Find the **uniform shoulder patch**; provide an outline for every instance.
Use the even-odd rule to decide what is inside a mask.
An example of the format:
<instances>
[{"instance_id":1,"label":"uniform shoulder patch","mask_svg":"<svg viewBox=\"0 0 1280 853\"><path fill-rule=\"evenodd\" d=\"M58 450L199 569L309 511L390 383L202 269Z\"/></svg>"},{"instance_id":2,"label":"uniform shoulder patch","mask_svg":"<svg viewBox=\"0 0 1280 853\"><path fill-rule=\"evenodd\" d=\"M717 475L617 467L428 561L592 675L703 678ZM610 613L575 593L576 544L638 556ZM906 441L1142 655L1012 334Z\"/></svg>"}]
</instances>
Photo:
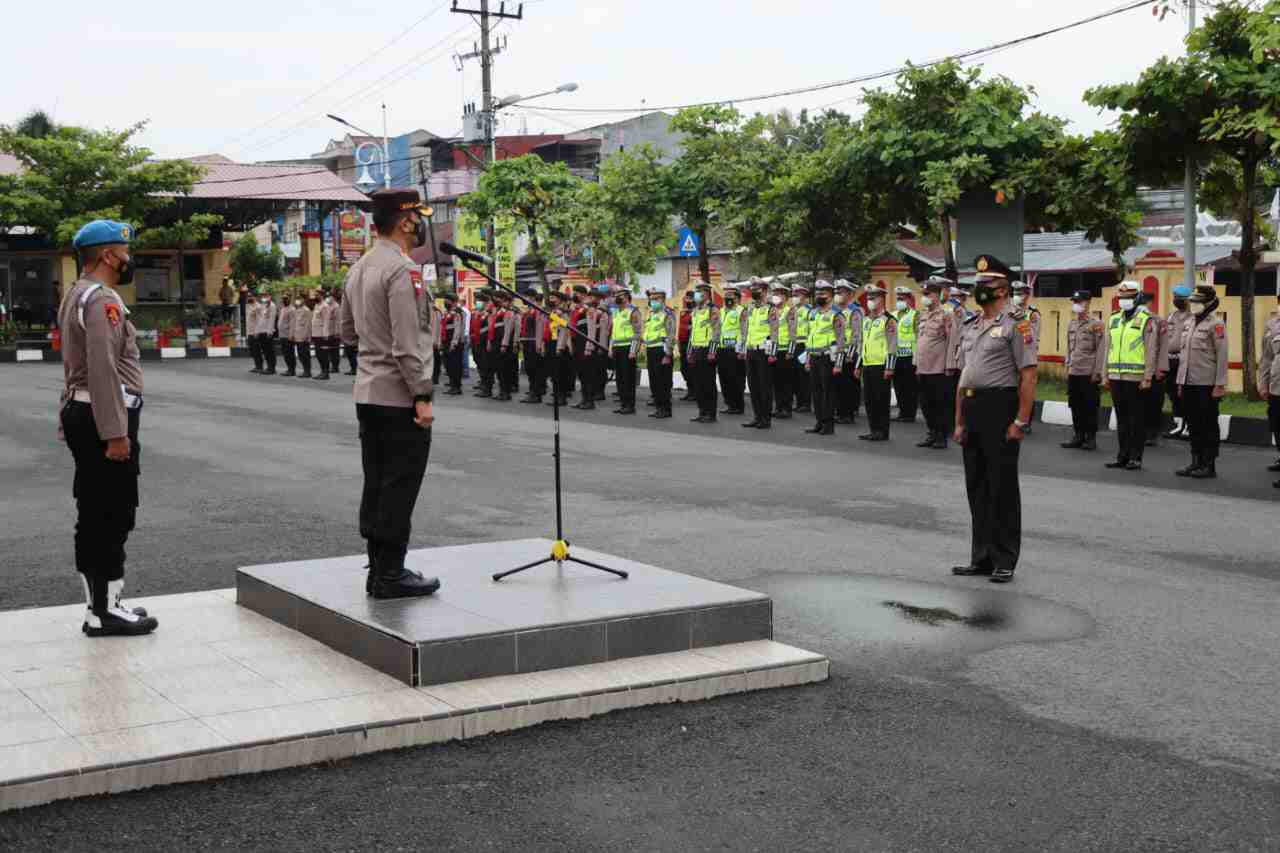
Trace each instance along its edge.
<instances>
[{"instance_id":1,"label":"uniform shoulder patch","mask_svg":"<svg viewBox=\"0 0 1280 853\"><path fill-rule=\"evenodd\" d=\"M114 300L108 300L105 304L105 314L108 321L111 326L118 326L121 321L121 313L119 305Z\"/></svg>"},{"instance_id":2,"label":"uniform shoulder patch","mask_svg":"<svg viewBox=\"0 0 1280 853\"><path fill-rule=\"evenodd\" d=\"M1222 339L1225 338L1226 326L1222 323L1218 323L1215 327L1215 333L1218 339Z\"/></svg>"},{"instance_id":3,"label":"uniform shoulder patch","mask_svg":"<svg viewBox=\"0 0 1280 853\"><path fill-rule=\"evenodd\" d=\"M1025 344L1032 344L1034 341L1034 334L1031 323L1027 319L1016 324L1016 330L1023 338Z\"/></svg>"}]
</instances>

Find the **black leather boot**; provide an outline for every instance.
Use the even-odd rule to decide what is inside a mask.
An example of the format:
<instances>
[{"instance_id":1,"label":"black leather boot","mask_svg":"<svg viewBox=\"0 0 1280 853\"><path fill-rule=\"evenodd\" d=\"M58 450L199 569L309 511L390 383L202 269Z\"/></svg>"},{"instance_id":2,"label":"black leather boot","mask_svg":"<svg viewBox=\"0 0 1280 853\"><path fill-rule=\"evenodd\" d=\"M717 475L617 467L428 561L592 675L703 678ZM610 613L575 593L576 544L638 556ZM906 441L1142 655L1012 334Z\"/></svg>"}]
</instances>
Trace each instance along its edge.
<instances>
[{"instance_id":1,"label":"black leather boot","mask_svg":"<svg viewBox=\"0 0 1280 853\"><path fill-rule=\"evenodd\" d=\"M1083 447L1084 441L1083 435L1079 432L1075 432L1071 440L1061 443L1060 446L1065 449L1079 449Z\"/></svg>"},{"instance_id":2,"label":"black leather boot","mask_svg":"<svg viewBox=\"0 0 1280 853\"><path fill-rule=\"evenodd\" d=\"M1094 433L1089 433L1085 435L1082 443L1080 449L1088 451L1093 451L1097 449L1096 436Z\"/></svg>"},{"instance_id":3,"label":"black leather boot","mask_svg":"<svg viewBox=\"0 0 1280 853\"><path fill-rule=\"evenodd\" d=\"M377 574L373 587L373 597L379 600L429 596L438 590L441 585L437 577L425 577L404 567L404 557L407 550L406 546L379 546L377 556Z\"/></svg>"},{"instance_id":4,"label":"black leather boot","mask_svg":"<svg viewBox=\"0 0 1280 853\"><path fill-rule=\"evenodd\" d=\"M1188 477L1193 476L1194 472L1198 470L1202 464L1202 460L1199 454L1193 453L1190 464L1183 468L1175 471L1175 476Z\"/></svg>"},{"instance_id":5,"label":"black leather boot","mask_svg":"<svg viewBox=\"0 0 1280 853\"><path fill-rule=\"evenodd\" d=\"M1216 478L1216 458L1206 454L1201 457L1201 465L1187 476L1196 479L1212 479Z\"/></svg>"}]
</instances>

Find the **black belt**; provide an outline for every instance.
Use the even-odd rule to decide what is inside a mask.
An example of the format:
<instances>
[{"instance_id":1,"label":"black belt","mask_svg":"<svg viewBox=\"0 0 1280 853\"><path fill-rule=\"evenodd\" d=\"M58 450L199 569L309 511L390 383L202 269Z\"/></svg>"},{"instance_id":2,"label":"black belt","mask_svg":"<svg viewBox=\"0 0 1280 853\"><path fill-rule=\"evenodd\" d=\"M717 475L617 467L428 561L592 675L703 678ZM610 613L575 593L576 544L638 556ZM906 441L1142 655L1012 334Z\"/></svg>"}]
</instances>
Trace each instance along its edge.
<instances>
[{"instance_id":1,"label":"black belt","mask_svg":"<svg viewBox=\"0 0 1280 853\"><path fill-rule=\"evenodd\" d=\"M971 388L967 388L963 389L964 396L968 398L984 396L1002 396L1012 393L1016 394L1019 389L1015 386L1010 386L1006 387L998 387L977 389Z\"/></svg>"}]
</instances>

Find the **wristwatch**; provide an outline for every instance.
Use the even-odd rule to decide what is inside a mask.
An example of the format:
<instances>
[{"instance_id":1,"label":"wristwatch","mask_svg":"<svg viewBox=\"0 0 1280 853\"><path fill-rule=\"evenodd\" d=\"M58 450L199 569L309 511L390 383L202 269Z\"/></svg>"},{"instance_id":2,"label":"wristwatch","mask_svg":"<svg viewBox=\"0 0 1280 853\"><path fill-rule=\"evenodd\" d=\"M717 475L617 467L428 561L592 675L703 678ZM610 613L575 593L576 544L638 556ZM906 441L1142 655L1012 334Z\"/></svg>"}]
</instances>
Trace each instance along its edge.
<instances>
[{"instance_id":1,"label":"wristwatch","mask_svg":"<svg viewBox=\"0 0 1280 853\"><path fill-rule=\"evenodd\" d=\"M1031 423L1021 421L1015 418L1012 423L1021 431L1024 432L1027 430Z\"/></svg>"},{"instance_id":2,"label":"wristwatch","mask_svg":"<svg viewBox=\"0 0 1280 853\"><path fill-rule=\"evenodd\" d=\"M433 400L433 395L429 394L423 395L418 395L414 397L414 403L421 402L430 404Z\"/></svg>"}]
</instances>

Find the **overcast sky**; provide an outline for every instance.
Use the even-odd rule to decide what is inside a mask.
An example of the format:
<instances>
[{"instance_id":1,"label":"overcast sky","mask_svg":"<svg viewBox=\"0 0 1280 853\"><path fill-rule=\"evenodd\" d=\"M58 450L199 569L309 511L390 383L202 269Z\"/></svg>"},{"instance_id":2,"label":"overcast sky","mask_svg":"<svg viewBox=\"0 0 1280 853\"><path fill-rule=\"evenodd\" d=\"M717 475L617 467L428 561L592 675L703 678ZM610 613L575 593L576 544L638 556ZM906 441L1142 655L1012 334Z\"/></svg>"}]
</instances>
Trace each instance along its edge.
<instances>
[{"instance_id":1,"label":"overcast sky","mask_svg":"<svg viewBox=\"0 0 1280 853\"><path fill-rule=\"evenodd\" d=\"M443 136L460 133L462 103L479 99L480 69L473 60L459 73L451 55L470 51L479 31L470 16L450 14L447 0L393 3L356 0L334 3L143 0L122 4L83 0L6 3L0 121L14 121L33 108L45 108L60 122L118 128L143 119L150 121L140 140L162 157L219 152L242 161L310 155L344 130L322 116L330 111L380 133L380 102L386 101L391 135L421 127ZM842 79L1000 42L1115 8L1121 0L847 0L840 2L737 0L533 0L524 4L524 21L507 21L496 32L510 41L495 63L495 94L532 94L572 80L580 85L578 92L549 97L541 103L568 108L654 106L743 96ZM1109 121L1081 102L1082 91L1097 83L1131 80L1156 57L1181 52L1185 21L1176 13L1160 23L1145 7L999 53L985 60L985 72L1006 75L1037 89L1039 109L1069 118L1077 130L1095 130ZM531 132L564 132L614 118L583 114L537 114L507 110L500 133L521 133L523 115ZM857 112L857 86L752 104L750 110L836 106ZM391 47L377 50L427 15Z\"/></svg>"}]
</instances>

